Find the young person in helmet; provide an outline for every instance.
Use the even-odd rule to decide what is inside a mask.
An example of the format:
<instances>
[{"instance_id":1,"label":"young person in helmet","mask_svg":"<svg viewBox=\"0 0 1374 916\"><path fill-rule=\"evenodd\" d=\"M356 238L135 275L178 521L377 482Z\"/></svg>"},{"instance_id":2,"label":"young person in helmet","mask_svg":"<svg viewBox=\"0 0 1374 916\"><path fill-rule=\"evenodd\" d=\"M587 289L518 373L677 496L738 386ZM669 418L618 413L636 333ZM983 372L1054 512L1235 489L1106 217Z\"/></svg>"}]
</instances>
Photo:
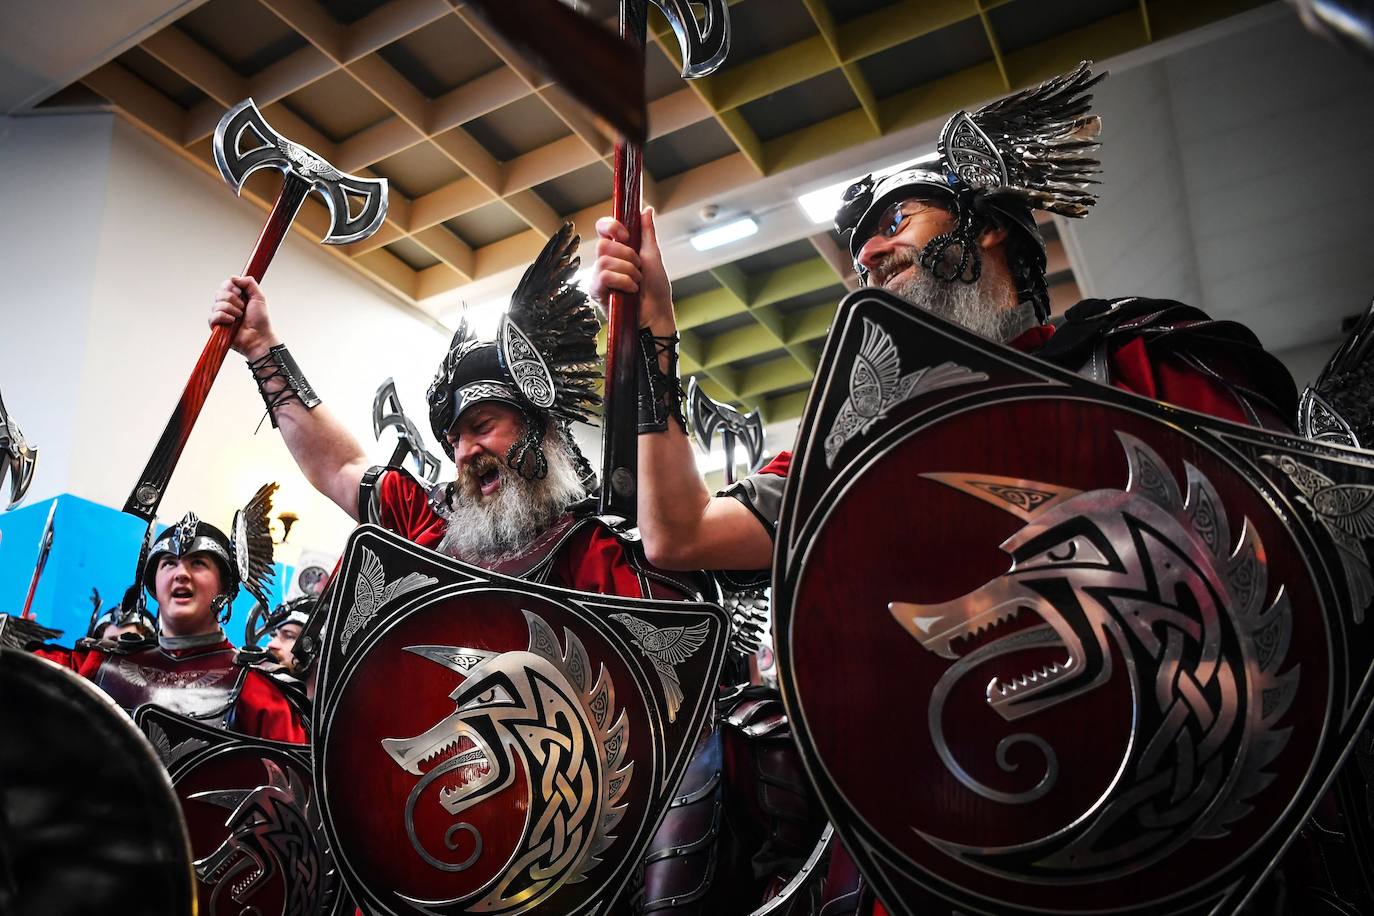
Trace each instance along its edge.
<instances>
[{"instance_id":1,"label":"young person in helmet","mask_svg":"<svg viewBox=\"0 0 1374 916\"><path fill-rule=\"evenodd\" d=\"M457 467L457 479L428 490L403 469L372 467L364 449L315 394L272 327L265 294L251 278L231 277L216 293L210 324L230 324L242 318L232 345L247 358L273 421L308 481L357 521L373 521L419 544L494 571L585 591L635 597L697 595L704 586L690 579L648 571L636 554L637 549L585 510L593 472L573 440L570 423L587 420L598 402L595 339L599 325L593 308L572 281L580 263L575 255L579 240L568 223L549 242L519 283L495 341L479 340L464 322L455 334L428 393L431 429Z\"/></svg>"},{"instance_id":2,"label":"young person in helmet","mask_svg":"<svg viewBox=\"0 0 1374 916\"><path fill-rule=\"evenodd\" d=\"M157 631L155 638L97 642L83 640L74 650L45 645L34 650L41 656L70 668L94 682L129 713L148 702L218 727L258 737L298 743L307 740L299 710L268 675L238 662L237 654L221 627L241 586L259 597L271 573L272 547L266 524L274 483L262 488L235 519L236 539L232 542L221 530L190 513L143 547L139 564L139 584L158 602Z\"/></svg>"},{"instance_id":3,"label":"young person in helmet","mask_svg":"<svg viewBox=\"0 0 1374 916\"><path fill-rule=\"evenodd\" d=\"M1041 114L1038 135L1001 102L952 117L941 132L940 151L894 173L862 178L849 188L834 223L846 235L862 283L887 289L921 307L993 340L1129 391L1230 420L1287 430L1296 411L1296 392L1287 370L1241 324L1210 320L1203 312L1176 302L1141 298L1084 300L1051 322L1045 276L1047 254L1032 211L1039 209L1072 218L1084 217L1097 199L1087 190L1095 183L1098 118L1089 114L1091 86L1099 80L1086 64L1048 84L1056 107ZM655 237L652 215L646 211L641 250L630 249L624 226L609 217L598 221L598 256L589 292L601 300L612 290L641 291L643 333L661 354L652 384L673 422L640 438L639 520L648 558L664 568L767 569L790 453L784 452L760 472L711 497L698 474L682 420L675 351L677 339L670 287ZM1055 146L1054 169L1037 171L1020 164L1017 151L1034 142Z\"/></svg>"},{"instance_id":4,"label":"young person in helmet","mask_svg":"<svg viewBox=\"0 0 1374 916\"><path fill-rule=\"evenodd\" d=\"M120 603L101 609L98 591L92 590L93 611L84 642L117 642L124 638L140 641L155 639L157 634L157 623L142 599L142 586L136 583L127 589Z\"/></svg>"}]
</instances>

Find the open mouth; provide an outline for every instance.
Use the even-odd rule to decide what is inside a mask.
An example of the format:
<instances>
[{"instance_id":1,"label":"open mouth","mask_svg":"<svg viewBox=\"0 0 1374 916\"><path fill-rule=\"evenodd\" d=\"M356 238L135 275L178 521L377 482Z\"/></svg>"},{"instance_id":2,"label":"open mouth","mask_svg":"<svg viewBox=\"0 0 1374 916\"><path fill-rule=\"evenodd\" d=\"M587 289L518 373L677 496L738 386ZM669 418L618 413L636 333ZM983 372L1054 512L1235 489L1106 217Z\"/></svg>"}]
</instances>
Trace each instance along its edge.
<instances>
[{"instance_id":1,"label":"open mouth","mask_svg":"<svg viewBox=\"0 0 1374 916\"><path fill-rule=\"evenodd\" d=\"M266 870L261 863L242 853L232 852L223 856L215 867L204 871L204 863L197 863L198 878L206 885L217 885L226 878L246 871L226 889L237 903L243 903L253 888L266 875Z\"/></svg>"},{"instance_id":2,"label":"open mouth","mask_svg":"<svg viewBox=\"0 0 1374 916\"><path fill-rule=\"evenodd\" d=\"M480 491L483 495L489 495L497 490L500 485L500 477L499 468L493 466L477 474L477 480Z\"/></svg>"},{"instance_id":3,"label":"open mouth","mask_svg":"<svg viewBox=\"0 0 1374 916\"><path fill-rule=\"evenodd\" d=\"M439 800L442 806L455 813L458 805L473 786L485 783L491 771L489 760L484 750L464 735L455 735L430 748L428 752L404 766L407 771L422 777L422 785L437 779L441 781Z\"/></svg>"},{"instance_id":4,"label":"open mouth","mask_svg":"<svg viewBox=\"0 0 1374 916\"><path fill-rule=\"evenodd\" d=\"M190 599L193 597L194 593L191 588L185 586L173 588L169 596L174 599Z\"/></svg>"}]
</instances>

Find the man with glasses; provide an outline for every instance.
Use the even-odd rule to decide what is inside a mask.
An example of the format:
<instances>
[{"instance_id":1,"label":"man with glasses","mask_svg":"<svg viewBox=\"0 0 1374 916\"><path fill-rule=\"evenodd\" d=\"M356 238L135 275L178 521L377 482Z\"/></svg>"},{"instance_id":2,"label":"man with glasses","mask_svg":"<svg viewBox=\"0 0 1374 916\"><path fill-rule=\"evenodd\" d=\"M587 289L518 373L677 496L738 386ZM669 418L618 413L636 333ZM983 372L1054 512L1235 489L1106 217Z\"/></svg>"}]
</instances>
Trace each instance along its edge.
<instances>
[{"instance_id":1,"label":"man with glasses","mask_svg":"<svg viewBox=\"0 0 1374 916\"><path fill-rule=\"evenodd\" d=\"M958 112L943 127L938 152L887 175L863 177L847 190L835 220L836 231L848 235L856 270L864 286L885 288L921 308L989 339L1122 389L1225 419L1288 431L1296 411L1297 393L1287 371L1243 325L1209 320L1203 312L1177 302L1140 298L1084 300L1052 320L1046 280L1047 251L1033 211L1081 219L1094 204L1098 118L1090 113L1091 87L1100 79L1086 62L1074 71L972 113ZM676 362L676 327L670 287L656 238L652 212L645 211L640 250L629 248L626 229L614 219L601 219L591 294L604 302L610 291L641 292L643 351L658 357L641 361L641 406L638 511L644 546L651 561L665 568L733 570L732 581L767 583L790 452L784 451L757 473L712 496L701 480L686 433ZM824 896L828 913L882 911L842 850L834 851Z\"/></svg>"}]
</instances>

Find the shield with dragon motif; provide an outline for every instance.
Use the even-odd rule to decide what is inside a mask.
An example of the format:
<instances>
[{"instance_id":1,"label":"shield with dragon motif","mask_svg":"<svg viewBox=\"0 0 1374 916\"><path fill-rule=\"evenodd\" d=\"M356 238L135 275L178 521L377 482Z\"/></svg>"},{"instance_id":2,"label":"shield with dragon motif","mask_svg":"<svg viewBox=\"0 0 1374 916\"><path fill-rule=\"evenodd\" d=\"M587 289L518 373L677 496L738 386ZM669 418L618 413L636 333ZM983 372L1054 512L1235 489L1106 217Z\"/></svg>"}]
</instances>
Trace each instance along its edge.
<instances>
[{"instance_id":1,"label":"shield with dragon motif","mask_svg":"<svg viewBox=\"0 0 1374 916\"><path fill-rule=\"evenodd\" d=\"M846 846L894 913L1228 913L1250 900L1325 790L1370 711L1374 624L1366 612L1374 587L1366 541L1374 534L1374 456L1215 420L1109 389L971 335L879 291L864 290L841 303L803 419L779 528L773 593L783 694L807 765Z\"/></svg>"},{"instance_id":2,"label":"shield with dragon motif","mask_svg":"<svg viewBox=\"0 0 1374 916\"><path fill-rule=\"evenodd\" d=\"M190 834L199 913L208 916L332 916L354 910L343 888L324 832L307 747L249 737L211 727L155 706L143 705L135 713L135 721L148 738L171 777Z\"/></svg>"},{"instance_id":3,"label":"shield with dragon motif","mask_svg":"<svg viewBox=\"0 0 1374 916\"><path fill-rule=\"evenodd\" d=\"M319 684L314 752L328 830L349 889L368 912L392 914L523 913L592 914L607 911L634 870L682 775L712 705L729 631L725 613L713 605L615 598L511 580L455 561L372 526L361 526L348 543L332 592Z\"/></svg>"}]
</instances>

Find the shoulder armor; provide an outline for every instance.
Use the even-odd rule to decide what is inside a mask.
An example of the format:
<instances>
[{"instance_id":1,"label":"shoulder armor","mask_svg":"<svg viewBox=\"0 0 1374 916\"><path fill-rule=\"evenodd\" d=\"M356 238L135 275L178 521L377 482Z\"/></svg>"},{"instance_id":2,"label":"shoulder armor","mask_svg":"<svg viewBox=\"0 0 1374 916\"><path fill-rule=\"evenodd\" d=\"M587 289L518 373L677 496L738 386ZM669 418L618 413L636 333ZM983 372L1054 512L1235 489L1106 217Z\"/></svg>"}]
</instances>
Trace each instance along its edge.
<instances>
[{"instance_id":1,"label":"shoulder armor","mask_svg":"<svg viewBox=\"0 0 1374 916\"><path fill-rule=\"evenodd\" d=\"M359 483L358 518L361 523L381 524L380 482L384 474L390 472L403 475L418 488L425 489L423 485L405 468L385 466L372 466L363 475ZM438 511L441 504L436 502L436 498L445 499L447 495L446 483L427 490L430 504Z\"/></svg>"},{"instance_id":2,"label":"shoulder armor","mask_svg":"<svg viewBox=\"0 0 1374 916\"><path fill-rule=\"evenodd\" d=\"M1067 310L1055 324L1056 332L1035 356L1103 384L1110 384L1107 356L1110 348L1117 348L1135 338L1143 338L1154 352L1174 352L1200 372L1228 387L1250 410L1249 401L1261 402L1283 419L1296 416L1298 395L1290 373L1281 361L1268 352L1250 329L1239 322L1213 319L1200 309L1171 300L1132 297L1112 300L1086 299ZM1218 355L1231 372L1219 372L1208 363ZM1243 378L1236 378L1234 370L1241 370Z\"/></svg>"}]
</instances>

